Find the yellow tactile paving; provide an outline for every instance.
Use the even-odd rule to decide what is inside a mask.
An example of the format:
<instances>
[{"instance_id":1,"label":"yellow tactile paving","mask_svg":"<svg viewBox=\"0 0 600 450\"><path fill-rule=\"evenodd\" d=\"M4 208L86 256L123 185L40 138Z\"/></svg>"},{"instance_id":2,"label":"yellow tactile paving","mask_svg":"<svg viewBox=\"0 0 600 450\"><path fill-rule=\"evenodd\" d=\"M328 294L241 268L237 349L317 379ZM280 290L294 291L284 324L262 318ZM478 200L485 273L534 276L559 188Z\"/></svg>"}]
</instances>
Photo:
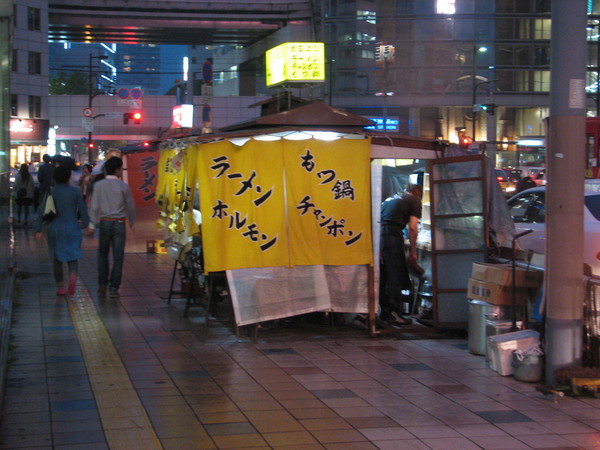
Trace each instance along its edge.
<instances>
[{"instance_id":1,"label":"yellow tactile paving","mask_svg":"<svg viewBox=\"0 0 600 450\"><path fill-rule=\"evenodd\" d=\"M91 386L93 390L109 448L113 449L123 449L142 448L146 450L163 448L157 436L107 331L102 322L91 299L87 296L80 296L68 300L69 309L74 327L78 337L86 365Z\"/></svg>"}]
</instances>

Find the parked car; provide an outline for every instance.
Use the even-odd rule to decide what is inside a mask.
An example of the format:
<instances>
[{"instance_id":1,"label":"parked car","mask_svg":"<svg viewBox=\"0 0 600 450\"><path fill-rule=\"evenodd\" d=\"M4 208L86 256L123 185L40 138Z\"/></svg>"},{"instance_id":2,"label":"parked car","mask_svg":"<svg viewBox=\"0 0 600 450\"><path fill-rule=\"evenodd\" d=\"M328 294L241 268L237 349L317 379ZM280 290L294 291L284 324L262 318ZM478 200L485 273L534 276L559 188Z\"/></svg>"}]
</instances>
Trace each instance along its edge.
<instances>
[{"instance_id":1,"label":"parked car","mask_svg":"<svg viewBox=\"0 0 600 450\"><path fill-rule=\"evenodd\" d=\"M546 169L542 169L538 171L537 172L533 178L536 183L538 186L542 185L546 185Z\"/></svg>"},{"instance_id":2,"label":"parked car","mask_svg":"<svg viewBox=\"0 0 600 450\"><path fill-rule=\"evenodd\" d=\"M494 170L496 178L499 183L502 190L504 194L508 197L514 194L516 187L515 183L510 180L508 174L504 170L499 168L495 168Z\"/></svg>"},{"instance_id":3,"label":"parked car","mask_svg":"<svg viewBox=\"0 0 600 450\"><path fill-rule=\"evenodd\" d=\"M545 202L546 186L538 186L521 192L511 197L508 201L511 216L515 224L517 234L530 229L534 232L521 237L518 241L519 247L525 250L531 250L537 253L545 254ZM600 180L586 181L584 201L584 250L583 259L585 263L591 266L594 274L600 275Z\"/></svg>"}]
</instances>

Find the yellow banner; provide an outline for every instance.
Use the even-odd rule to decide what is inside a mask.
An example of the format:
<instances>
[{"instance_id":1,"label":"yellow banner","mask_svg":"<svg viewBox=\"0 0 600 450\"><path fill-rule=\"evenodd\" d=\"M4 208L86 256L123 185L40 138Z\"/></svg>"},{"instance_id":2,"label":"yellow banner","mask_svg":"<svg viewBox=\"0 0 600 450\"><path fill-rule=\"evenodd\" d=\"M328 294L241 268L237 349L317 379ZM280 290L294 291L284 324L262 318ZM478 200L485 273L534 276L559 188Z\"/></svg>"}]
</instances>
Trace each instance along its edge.
<instances>
[{"instance_id":1,"label":"yellow banner","mask_svg":"<svg viewBox=\"0 0 600 450\"><path fill-rule=\"evenodd\" d=\"M268 142L251 140L241 147L226 141L199 145L194 149L197 153L197 176L199 184L202 219L202 238L206 272L243 268L289 266L285 216L282 151L282 141Z\"/></svg>"},{"instance_id":2,"label":"yellow banner","mask_svg":"<svg viewBox=\"0 0 600 450\"><path fill-rule=\"evenodd\" d=\"M158 169L159 180L156 192L157 202L163 212L170 212L179 207L185 192L185 171L183 171L185 155L185 151L170 149L161 150Z\"/></svg>"},{"instance_id":3,"label":"yellow banner","mask_svg":"<svg viewBox=\"0 0 600 450\"><path fill-rule=\"evenodd\" d=\"M284 165L285 169L291 260L293 265L341 265L372 264L370 173L370 139L341 139L334 141L326 141L311 139L302 141L284 141Z\"/></svg>"}]
</instances>

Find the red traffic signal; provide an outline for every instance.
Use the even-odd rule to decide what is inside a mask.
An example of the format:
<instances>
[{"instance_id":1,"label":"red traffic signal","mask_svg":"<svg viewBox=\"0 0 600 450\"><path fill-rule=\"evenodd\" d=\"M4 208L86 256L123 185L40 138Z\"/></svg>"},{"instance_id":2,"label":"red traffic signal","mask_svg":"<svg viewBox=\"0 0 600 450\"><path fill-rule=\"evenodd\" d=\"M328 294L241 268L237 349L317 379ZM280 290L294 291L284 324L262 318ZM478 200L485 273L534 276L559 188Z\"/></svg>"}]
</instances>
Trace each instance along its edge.
<instances>
[{"instance_id":1,"label":"red traffic signal","mask_svg":"<svg viewBox=\"0 0 600 450\"><path fill-rule=\"evenodd\" d=\"M124 113L123 116L123 124L127 125L128 124L130 119L133 119L135 124L140 124L143 116L141 112L137 111L138 112L128 113Z\"/></svg>"},{"instance_id":2,"label":"red traffic signal","mask_svg":"<svg viewBox=\"0 0 600 450\"><path fill-rule=\"evenodd\" d=\"M459 147L462 148L469 148L470 144L474 143L473 142L473 140L471 137L467 136L464 136L459 139Z\"/></svg>"},{"instance_id":3,"label":"red traffic signal","mask_svg":"<svg viewBox=\"0 0 600 450\"><path fill-rule=\"evenodd\" d=\"M88 148L91 149L93 149L95 146L93 142L89 142L88 144Z\"/></svg>"}]
</instances>

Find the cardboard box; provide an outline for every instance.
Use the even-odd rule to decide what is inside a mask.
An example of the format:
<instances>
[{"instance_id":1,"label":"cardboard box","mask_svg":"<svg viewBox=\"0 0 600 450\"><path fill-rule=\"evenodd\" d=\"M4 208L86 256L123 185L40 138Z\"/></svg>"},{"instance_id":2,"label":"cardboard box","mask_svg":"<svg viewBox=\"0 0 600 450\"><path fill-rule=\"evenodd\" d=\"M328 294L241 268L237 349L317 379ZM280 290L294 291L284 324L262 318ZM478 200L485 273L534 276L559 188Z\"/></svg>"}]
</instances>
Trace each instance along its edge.
<instances>
[{"instance_id":1,"label":"cardboard box","mask_svg":"<svg viewBox=\"0 0 600 450\"><path fill-rule=\"evenodd\" d=\"M512 286L502 285L470 278L468 283L467 298L476 300L480 300L497 305L512 305ZM516 292L516 305L525 305L529 300L529 288L517 287Z\"/></svg>"},{"instance_id":2,"label":"cardboard box","mask_svg":"<svg viewBox=\"0 0 600 450\"><path fill-rule=\"evenodd\" d=\"M487 338L487 348L486 357L491 368L499 374L503 376L513 375L512 358L512 354L514 350L527 348L539 345L539 332L532 330L523 330L520 331L502 334L495 336L491 336Z\"/></svg>"},{"instance_id":3,"label":"cardboard box","mask_svg":"<svg viewBox=\"0 0 600 450\"><path fill-rule=\"evenodd\" d=\"M500 285L507 285L512 286L512 263L500 264L473 263L471 277L476 280L485 281ZM539 287L543 280L543 272L538 270L530 269L525 269L521 267L516 267L516 286L521 287Z\"/></svg>"}]
</instances>

